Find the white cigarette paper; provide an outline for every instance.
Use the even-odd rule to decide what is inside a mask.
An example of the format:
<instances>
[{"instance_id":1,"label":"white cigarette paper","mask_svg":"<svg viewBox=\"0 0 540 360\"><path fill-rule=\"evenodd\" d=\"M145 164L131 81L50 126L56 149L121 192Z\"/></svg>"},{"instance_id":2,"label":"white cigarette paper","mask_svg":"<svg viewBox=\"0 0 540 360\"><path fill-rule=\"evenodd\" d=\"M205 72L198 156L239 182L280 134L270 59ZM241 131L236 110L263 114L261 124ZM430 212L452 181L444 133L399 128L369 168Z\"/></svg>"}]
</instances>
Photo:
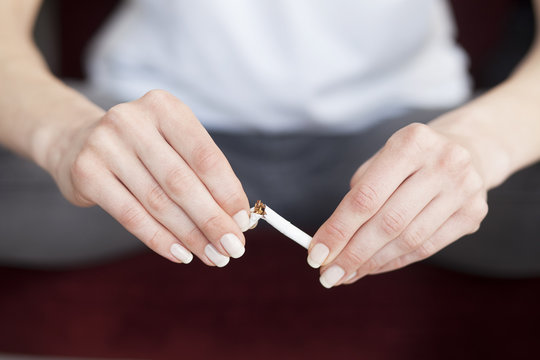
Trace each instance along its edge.
<instances>
[{"instance_id":1,"label":"white cigarette paper","mask_svg":"<svg viewBox=\"0 0 540 360\"><path fill-rule=\"evenodd\" d=\"M250 228L252 228L257 224L260 219L264 219L266 221L272 226L283 234L291 239L300 245L307 249L311 243L312 237L293 225L288 221L266 205L264 208L264 215L257 213L255 207L251 209L250 224Z\"/></svg>"}]
</instances>

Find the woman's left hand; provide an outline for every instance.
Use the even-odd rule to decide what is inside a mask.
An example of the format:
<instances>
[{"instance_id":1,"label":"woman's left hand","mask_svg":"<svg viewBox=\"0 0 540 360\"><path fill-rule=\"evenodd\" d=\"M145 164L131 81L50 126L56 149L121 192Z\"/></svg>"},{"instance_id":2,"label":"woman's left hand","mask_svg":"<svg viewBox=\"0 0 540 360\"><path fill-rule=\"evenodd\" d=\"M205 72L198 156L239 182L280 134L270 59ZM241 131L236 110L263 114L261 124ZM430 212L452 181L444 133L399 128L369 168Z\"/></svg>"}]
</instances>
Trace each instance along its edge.
<instances>
[{"instance_id":1,"label":"woman's left hand","mask_svg":"<svg viewBox=\"0 0 540 360\"><path fill-rule=\"evenodd\" d=\"M368 274L373 274L397 269L430 256L464 235L475 232L487 213L486 190L485 182L475 165L474 156L471 149L447 135L427 125L414 123L393 134L381 150L359 168L351 180L351 188L332 215L315 234L309 250L308 263L315 268L322 266L320 282L327 288L344 283L349 284Z\"/></svg>"}]
</instances>

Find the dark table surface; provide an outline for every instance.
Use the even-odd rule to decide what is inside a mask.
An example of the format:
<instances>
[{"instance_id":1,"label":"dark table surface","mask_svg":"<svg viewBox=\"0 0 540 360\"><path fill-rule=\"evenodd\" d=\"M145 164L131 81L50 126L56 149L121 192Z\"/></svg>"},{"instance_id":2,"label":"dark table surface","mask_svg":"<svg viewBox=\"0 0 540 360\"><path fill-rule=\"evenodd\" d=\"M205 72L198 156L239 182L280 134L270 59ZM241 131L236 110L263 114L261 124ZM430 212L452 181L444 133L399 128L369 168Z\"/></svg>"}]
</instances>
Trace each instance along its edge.
<instances>
[{"instance_id":1,"label":"dark table surface","mask_svg":"<svg viewBox=\"0 0 540 360\"><path fill-rule=\"evenodd\" d=\"M224 269L206 267L196 260L188 266L170 263L149 252L109 263L81 269L46 271L0 268L0 353L13 353L97 357L163 359L277 359L337 359L341 358L384 359L501 359L538 358L540 351L537 346L540 333L540 279L508 280L489 279L450 272L424 264L414 265L399 271L365 278L354 285L325 290L318 282L318 273L305 263L305 250L275 232L263 227L247 234L247 251L243 258L233 261Z\"/></svg>"}]
</instances>

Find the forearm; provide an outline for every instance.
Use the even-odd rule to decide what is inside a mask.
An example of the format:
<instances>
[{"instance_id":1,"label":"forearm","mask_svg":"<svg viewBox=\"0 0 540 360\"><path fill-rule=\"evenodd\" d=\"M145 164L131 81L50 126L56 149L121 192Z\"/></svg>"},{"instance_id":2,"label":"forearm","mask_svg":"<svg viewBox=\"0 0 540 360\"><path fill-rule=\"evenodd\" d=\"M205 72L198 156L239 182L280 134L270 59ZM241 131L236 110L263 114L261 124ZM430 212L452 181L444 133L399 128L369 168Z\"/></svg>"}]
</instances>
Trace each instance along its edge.
<instances>
[{"instance_id":1,"label":"forearm","mask_svg":"<svg viewBox=\"0 0 540 360\"><path fill-rule=\"evenodd\" d=\"M540 160L540 102L537 98L540 94L540 45L536 44L525 59L508 80L470 103L437 119L429 125L433 128L452 137L456 140L472 150L475 162L484 179L487 188L491 188L499 184L516 171Z\"/></svg>"},{"instance_id":2,"label":"forearm","mask_svg":"<svg viewBox=\"0 0 540 360\"><path fill-rule=\"evenodd\" d=\"M51 152L52 144L58 144L60 139L71 126L78 124L82 121L99 118L103 114L103 110L93 104L83 96L65 85L51 74L39 53L32 44L23 42L12 46L7 46L0 50L0 144L26 157L30 158L43 167L50 171L54 164L56 154Z\"/></svg>"}]
</instances>

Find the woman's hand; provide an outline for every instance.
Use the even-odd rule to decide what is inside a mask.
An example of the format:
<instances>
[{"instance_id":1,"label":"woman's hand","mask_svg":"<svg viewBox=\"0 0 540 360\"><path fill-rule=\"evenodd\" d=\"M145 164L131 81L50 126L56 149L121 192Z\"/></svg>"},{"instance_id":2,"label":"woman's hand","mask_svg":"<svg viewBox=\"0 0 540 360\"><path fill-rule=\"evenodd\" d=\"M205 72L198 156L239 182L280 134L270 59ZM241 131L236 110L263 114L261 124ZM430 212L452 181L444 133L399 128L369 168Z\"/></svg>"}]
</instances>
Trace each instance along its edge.
<instances>
[{"instance_id":1,"label":"woman's hand","mask_svg":"<svg viewBox=\"0 0 540 360\"><path fill-rule=\"evenodd\" d=\"M249 203L240 183L223 154L187 106L173 96L164 91L154 90L135 101L118 105L110 109L101 119L73 127L51 151L57 159L54 169L49 169L65 197L74 204L81 206L99 205L150 248L170 261L189 263L195 253L206 265L226 266L230 256L237 258L243 254L245 241L243 234L249 223Z\"/></svg>"},{"instance_id":2,"label":"woman's hand","mask_svg":"<svg viewBox=\"0 0 540 360\"><path fill-rule=\"evenodd\" d=\"M475 232L487 213L486 188L484 181L476 167L471 150L455 141L453 137L424 124L412 124L395 133L381 150L359 168L351 180L351 189L328 220L322 226L315 235L309 250L308 263L316 268L322 265L320 282L327 288L344 283L352 283L366 275L393 270L428 257L464 235Z\"/></svg>"}]
</instances>

